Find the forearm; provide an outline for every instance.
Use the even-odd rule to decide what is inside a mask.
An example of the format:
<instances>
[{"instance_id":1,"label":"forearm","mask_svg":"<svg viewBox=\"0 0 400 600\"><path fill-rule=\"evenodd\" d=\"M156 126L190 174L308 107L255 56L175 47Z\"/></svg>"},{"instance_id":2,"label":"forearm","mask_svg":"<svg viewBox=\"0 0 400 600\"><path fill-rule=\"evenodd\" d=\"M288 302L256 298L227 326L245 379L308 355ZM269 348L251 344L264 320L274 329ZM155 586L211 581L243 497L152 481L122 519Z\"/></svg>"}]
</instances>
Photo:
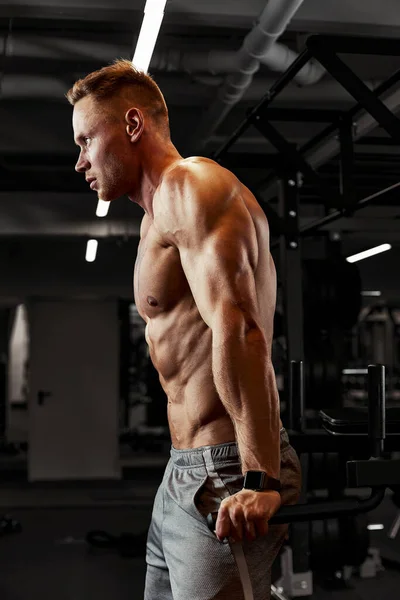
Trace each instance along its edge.
<instances>
[{"instance_id":1,"label":"forearm","mask_svg":"<svg viewBox=\"0 0 400 600\"><path fill-rule=\"evenodd\" d=\"M265 337L260 330L252 328L243 336L230 331L229 336L213 334L213 373L215 385L222 402L234 424L243 473L249 470L257 470L266 471L269 476L279 479L280 469L280 423L279 400L274 371L270 358L270 354Z\"/></svg>"}]
</instances>

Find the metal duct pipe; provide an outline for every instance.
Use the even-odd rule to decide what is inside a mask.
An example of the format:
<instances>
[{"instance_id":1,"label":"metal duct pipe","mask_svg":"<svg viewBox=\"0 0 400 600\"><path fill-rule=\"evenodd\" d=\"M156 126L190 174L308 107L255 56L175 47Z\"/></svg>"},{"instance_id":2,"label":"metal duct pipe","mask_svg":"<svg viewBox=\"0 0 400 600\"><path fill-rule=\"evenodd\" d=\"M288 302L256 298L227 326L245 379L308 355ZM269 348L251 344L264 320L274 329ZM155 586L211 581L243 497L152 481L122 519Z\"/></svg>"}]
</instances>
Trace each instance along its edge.
<instances>
[{"instance_id":1,"label":"metal duct pipe","mask_svg":"<svg viewBox=\"0 0 400 600\"><path fill-rule=\"evenodd\" d=\"M285 72L293 62L300 56L283 44L277 43L273 44L265 55L260 58L260 62L265 65L271 70L281 72ZM325 68L317 61L311 58L296 75L293 80L301 85L311 85L317 83L323 76L326 72Z\"/></svg>"},{"instance_id":2,"label":"metal duct pipe","mask_svg":"<svg viewBox=\"0 0 400 600\"><path fill-rule=\"evenodd\" d=\"M152 70L156 70L172 72L183 71L190 73L211 73L215 75L237 72L237 52L229 50L218 50L191 52L184 52L173 49L155 52L151 64ZM273 71L284 72L299 55L282 44L276 42L268 49L267 53L259 57L260 62L265 65ZM318 61L310 60L293 79L300 85L310 85L319 81L326 71Z\"/></svg>"},{"instance_id":3,"label":"metal duct pipe","mask_svg":"<svg viewBox=\"0 0 400 600\"><path fill-rule=\"evenodd\" d=\"M207 112L197 130L198 138L195 134L193 142L197 148L203 148L210 136L224 119L231 109L241 98L253 79L254 74L258 71L261 57L265 56L277 38L281 36L293 16L304 0L269 0L260 17L258 22L245 38L242 46L237 54L237 71L227 77L225 83L219 90L217 99Z\"/></svg>"}]
</instances>

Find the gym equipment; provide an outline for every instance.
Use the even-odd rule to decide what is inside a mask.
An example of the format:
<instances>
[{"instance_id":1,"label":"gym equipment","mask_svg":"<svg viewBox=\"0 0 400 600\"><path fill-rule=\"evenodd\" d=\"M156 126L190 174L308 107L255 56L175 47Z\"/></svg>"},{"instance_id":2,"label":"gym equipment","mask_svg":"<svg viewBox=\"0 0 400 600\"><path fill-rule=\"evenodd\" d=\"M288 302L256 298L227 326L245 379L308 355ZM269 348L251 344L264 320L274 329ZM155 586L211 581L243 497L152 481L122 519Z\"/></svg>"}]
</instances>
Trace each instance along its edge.
<instances>
[{"instance_id":1,"label":"gym equipment","mask_svg":"<svg viewBox=\"0 0 400 600\"><path fill-rule=\"evenodd\" d=\"M302 521L356 515L368 512L378 506L383 499L386 487L400 486L400 460L391 460L383 458L384 443L386 438L385 385L385 368L381 365L369 365L368 370L368 393L369 403L366 423L368 428L368 441L370 449L370 458L366 460L355 460L347 462L347 485L352 488L363 487L371 487L371 493L369 497L362 499L356 499L352 498L318 503L312 503L290 507L283 507L271 521L271 523L297 522ZM330 411L320 411L324 418L323 423L328 432L338 435L336 429L329 429L328 423L332 420ZM351 424L347 422L347 431L351 431ZM400 430L395 432L400 435Z\"/></svg>"},{"instance_id":2,"label":"gym equipment","mask_svg":"<svg viewBox=\"0 0 400 600\"><path fill-rule=\"evenodd\" d=\"M337 517L346 517L366 513L374 509L382 502L386 487L400 486L400 460L389 460L382 457L384 442L386 436L385 423L385 407L384 366L371 364L368 368L369 408L368 414L369 422L368 437L371 450L371 457L367 460L355 460L347 462L347 485L352 488L363 487L371 487L371 494L366 498L350 498L328 501L314 502L282 507L270 521L271 524L278 524L326 519ZM214 530L215 517L208 515L209 529Z\"/></svg>"},{"instance_id":3,"label":"gym equipment","mask_svg":"<svg viewBox=\"0 0 400 600\"><path fill-rule=\"evenodd\" d=\"M303 473L308 473L308 452L342 452L351 455L355 448L369 456L369 444L367 435L356 435L349 425L350 433L346 435L327 435L331 414L326 410L325 430L306 430L303 410L289 400L291 387L290 368L294 361L307 360L307 408L321 409L321 398L329 400L329 410L340 408L342 401L340 385L341 373L337 365L341 364L343 343L339 339L340 328L335 326L328 329L328 337L335 335L335 348L324 345L321 361L311 352L303 331L303 321L307 308L303 311L303 270L301 256L302 237L314 234L344 216L351 216L356 210L375 202L384 196L395 198L400 188L400 182L362 199L358 198L352 177L354 121L362 121L365 132L375 120L396 140L400 139L400 122L379 97L400 81L400 70L372 91L352 72L337 54L375 54L399 56L399 47L392 40L324 36L309 36L304 51L276 81L256 106L249 110L246 117L233 133L211 157L223 164L230 148L250 126L254 126L278 151L277 159L270 163L270 172L259 187L264 189L278 179L278 210L271 222L271 234L280 237L271 247L280 249L280 273L282 301L284 312L283 332L285 336L286 362L282 395L287 404L288 414L282 417L293 445L300 454ZM286 110L269 107L275 98L281 93L307 61L315 57L327 70L354 98L356 103L349 111L309 110ZM311 540L309 531L296 522L310 517L306 506L299 507L292 531L291 545L293 549L292 582L296 595L309 595L313 589L309 561ZM327 125L321 132L298 149L284 138L272 123L289 120L310 121ZM300 189L307 178L320 197L325 216L303 226L299 224L300 204L299 199ZM315 169L339 152L340 182L338 192L326 183ZM349 500L342 508L352 503L356 514L362 510L366 512L380 502L384 492L377 487L361 507L356 500ZM386 441L385 447L387 451L399 449L399 436L391 434ZM356 311L355 303L349 314L348 324ZM363 132L359 126L356 136L361 137ZM275 212L274 207L268 206L268 214ZM334 509L335 504L329 503L324 507ZM314 509L320 518L321 506ZM392 473L386 473L390 481ZM260 198L261 207L265 204Z\"/></svg>"},{"instance_id":4,"label":"gym equipment","mask_svg":"<svg viewBox=\"0 0 400 600\"><path fill-rule=\"evenodd\" d=\"M328 299L327 304L332 307L332 288L323 271L324 263L319 267L310 265L308 272L316 270L315 277L310 281L305 268L303 301L303 273L300 253L302 237L316 234L323 228L344 216L350 217L355 211L378 201L382 197L396 197L400 188L400 182L361 199L357 197L352 177L354 122L362 119L367 132L366 119L369 113L373 118L369 120L369 128L374 119L396 140L400 139L400 122L380 98L400 81L400 69L371 92L337 54L376 54L399 57L399 48L393 40L337 36L313 35L307 39L306 48L287 70L281 75L258 103L248 112L246 117L227 140L210 157L222 164L229 159L229 150L249 127L254 126L278 151L270 165L271 171L258 188L263 188L278 179L278 213L270 204L265 209L271 225L271 234L280 236L278 240L270 245L272 249L280 246L281 264L280 278L282 283L285 324L283 328L286 338L288 362L306 357L308 366L312 362L305 352L302 328L303 317L307 312L308 299L313 304L320 321L329 318L328 312L320 312L312 295L306 288L316 286L318 301L324 293ZM348 111L316 110L286 110L270 106L310 58L316 58L326 69L355 99L355 105ZM293 120L329 124L322 131L298 149L281 135L272 123ZM326 216L300 227L299 220L300 209L299 191L306 179L313 184L320 197ZM344 329L354 320L360 300L356 293L360 278L351 279L351 268L339 266L342 276L347 268L349 274L343 276L351 292L350 305L335 311ZM328 185L315 168L339 152L340 179L338 192ZM326 391L333 380L320 363L315 371L321 373L327 384ZM333 268L333 278L343 292L348 293ZM357 131L357 139L363 135L360 126ZM288 390L288 376L286 372L285 390ZM324 281L318 290L318 277ZM266 203L260 197L260 205L264 207ZM338 390L338 378L334 387ZM348 298L342 295L347 304ZM318 374L312 378L318 380Z\"/></svg>"},{"instance_id":5,"label":"gym equipment","mask_svg":"<svg viewBox=\"0 0 400 600\"><path fill-rule=\"evenodd\" d=\"M353 409L329 410L319 412L325 429L332 436L316 435L306 430L302 417L303 395L302 364L292 363L291 368L292 390L296 389L295 381L297 381L297 393L292 393L290 398L293 414L297 415L297 430L289 433L292 443L303 439L302 452L331 450L350 454L371 455L370 460L353 460L347 462L347 486L352 487L371 487L371 495L365 499L345 498L331 501L294 507L284 507L278 514L276 520L280 520L286 512L287 520L304 519L308 511L313 513L309 518L313 520L325 518L324 525L330 524L330 534L326 541L331 545L340 535L340 523L345 513L348 517L349 536L347 545L342 545L342 568L332 572L334 583L336 575L340 576L335 583L345 584L353 570L357 570L361 577L373 576L382 569L379 550L368 547L368 534L362 520L365 513L377 507L383 499L386 487L396 488L396 482L400 477L400 461L382 458L383 450L389 451L389 440L393 448L399 447L400 423L389 421L386 429L387 415L385 411L385 367L378 365L368 367L368 392L369 404L368 411L363 410L358 412ZM285 547L281 557L282 576L278 586L292 597L308 595L312 592L312 570L298 571L293 568L293 555L291 547ZM315 561L315 524L312 524L309 534L310 569L323 566ZM338 567L339 549L338 553L331 556L331 567ZM345 555L345 550L350 545L352 559ZM334 442L328 446L321 444L324 438ZM335 523L331 519L335 516L339 517L339 521ZM337 415L340 411L341 416L339 428ZM296 509L301 511L296 517ZM390 432L386 438L387 428Z\"/></svg>"},{"instance_id":6,"label":"gym equipment","mask_svg":"<svg viewBox=\"0 0 400 600\"><path fill-rule=\"evenodd\" d=\"M383 500L386 487L400 486L400 460L383 459L384 443L386 438L385 413L385 368L381 365L369 365L368 370L368 391L369 403L367 417L363 429L364 433L357 432L357 437L367 437L370 454L369 460L353 460L347 462L347 486L352 488L363 487L371 487L371 494L364 498L345 497L333 500L326 500L282 507L269 523L323 522L321 526L313 524L313 528L310 532L310 567L319 568L328 560L333 570L344 565L361 568L368 560L369 545L368 534L364 515L378 506ZM309 596L312 592L312 571L294 572L291 549L285 548L281 558L282 577L274 588L275 598L284 598L285 592L291 596ZM308 438L304 428L303 399L304 390L303 363L293 361L291 367L291 400L293 420L301 430L298 435ZM214 531L216 515L208 515L209 530ZM329 411L321 411L325 419L325 428L329 431L328 423L331 416ZM311 451L315 439L310 435L309 444ZM336 430L331 430L330 433L338 435ZM352 425L347 424L348 431Z\"/></svg>"}]
</instances>

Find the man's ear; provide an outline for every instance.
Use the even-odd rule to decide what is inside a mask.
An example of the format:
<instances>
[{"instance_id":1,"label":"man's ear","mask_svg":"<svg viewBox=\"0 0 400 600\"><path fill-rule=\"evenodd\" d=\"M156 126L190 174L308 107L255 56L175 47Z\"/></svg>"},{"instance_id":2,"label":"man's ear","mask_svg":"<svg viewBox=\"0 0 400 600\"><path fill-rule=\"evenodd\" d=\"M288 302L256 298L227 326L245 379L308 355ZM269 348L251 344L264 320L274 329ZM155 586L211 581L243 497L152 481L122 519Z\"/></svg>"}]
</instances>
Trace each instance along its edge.
<instances>
[{"instance_id":1,"label":"man's ear","mask_svg":"<svg viewBox=\"0 0 400 600\"><path fill-rule=\"evenodd\" d=\"M132 142L136 142L140 137L143 131L144 123L144 117L142 112L140 109L132 107L126 112L125 117L126 127L126 131Z\"/></svg>"}]
</instances>

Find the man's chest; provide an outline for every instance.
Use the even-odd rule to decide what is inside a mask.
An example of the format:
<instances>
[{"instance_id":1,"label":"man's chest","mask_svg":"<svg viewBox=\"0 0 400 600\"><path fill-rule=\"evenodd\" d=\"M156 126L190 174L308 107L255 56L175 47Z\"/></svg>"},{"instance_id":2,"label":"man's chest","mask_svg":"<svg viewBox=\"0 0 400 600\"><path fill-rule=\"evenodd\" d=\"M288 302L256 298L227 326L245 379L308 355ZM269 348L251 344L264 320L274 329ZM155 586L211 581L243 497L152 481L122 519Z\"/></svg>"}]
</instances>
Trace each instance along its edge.
<instances>
[{"instance_id":1,"label":"man's chest","mask_svg":"<svg viewBox=\"0 0 400 600\"><path fill-rule=\"evenodd\" d=\"M152 227L150 227L140 241L134 272L134 294L135 302L139 312L144 319L153 318L162 312L172 310L181 299L187 294L189 290L186 278L182 268L179 253L175 247L163 245Z\"/></svg>"}]
</instances>

